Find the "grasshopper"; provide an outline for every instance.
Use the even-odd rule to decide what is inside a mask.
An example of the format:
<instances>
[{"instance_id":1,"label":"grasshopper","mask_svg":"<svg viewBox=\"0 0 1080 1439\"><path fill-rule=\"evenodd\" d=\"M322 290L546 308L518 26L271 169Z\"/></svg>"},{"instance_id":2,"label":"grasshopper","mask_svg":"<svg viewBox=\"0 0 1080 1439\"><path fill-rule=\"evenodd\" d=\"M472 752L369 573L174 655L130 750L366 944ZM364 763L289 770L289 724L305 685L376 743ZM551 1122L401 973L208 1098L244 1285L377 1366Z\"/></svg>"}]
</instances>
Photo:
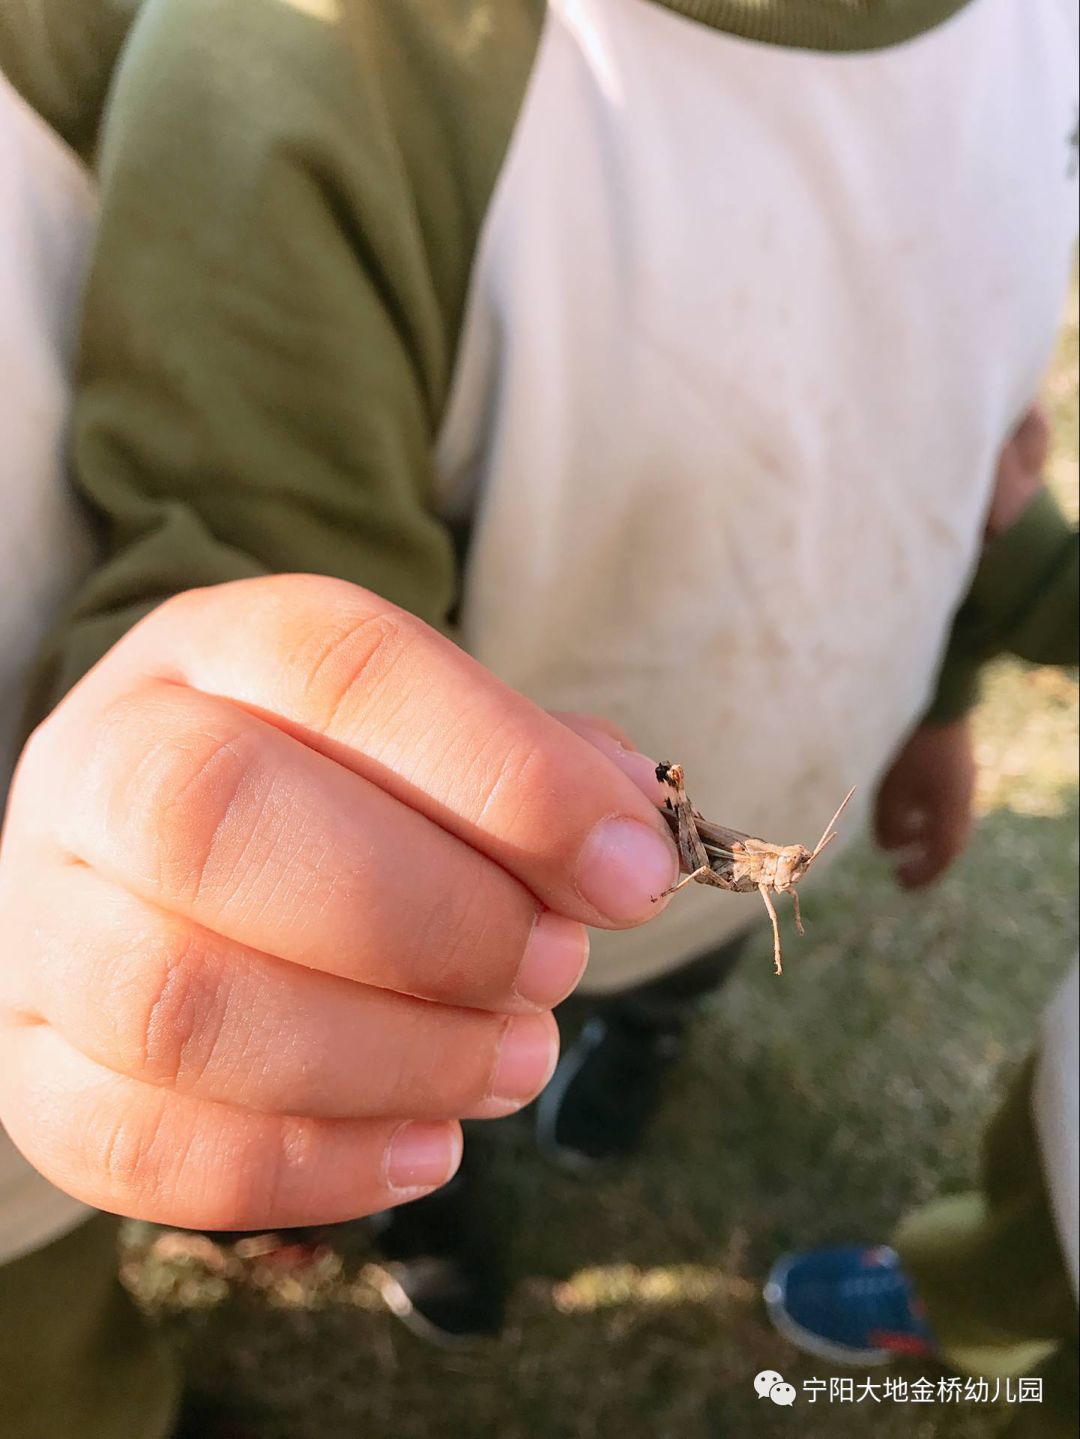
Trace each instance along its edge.
<instances>
[{"instance_id":1,"label":"grasshopper","mask_svg":"<svg viewBox=\"0 0 1080 1439\"><path fill-rule=\"evenodd\" d=\"M812 852L800 844L776 845L706 820L692 807L685 792L683 770L679 764L661 763L656 767L656 777L674 792L666 799L663 813L677 841L683 878L655 899L660 900L694 881L731 892L748 893L757 890L761 895L770 918L773 933L775 973L782 974L781 942L777 914L770 892L791 894L798 934L804 934L796 887L820 853L836 837L835 824L855 791L849 790Z\"/></svg>"}]
</instances>

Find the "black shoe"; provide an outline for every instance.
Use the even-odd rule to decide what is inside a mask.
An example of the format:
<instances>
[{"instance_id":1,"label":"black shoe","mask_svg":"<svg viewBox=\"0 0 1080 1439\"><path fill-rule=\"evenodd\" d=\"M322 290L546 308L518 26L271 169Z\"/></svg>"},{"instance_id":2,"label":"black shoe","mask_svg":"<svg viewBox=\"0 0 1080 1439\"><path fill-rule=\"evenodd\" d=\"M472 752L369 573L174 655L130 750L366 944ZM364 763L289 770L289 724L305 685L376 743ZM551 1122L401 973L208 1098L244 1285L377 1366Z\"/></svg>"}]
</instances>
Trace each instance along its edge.
<instances>
[{"instance_id":1,"label":"black shoe","mask_svg":"<svg viewBox=\"0 0 1080 1439\"><path fill-rule=\"evenodd\" d=\"M573 1172L583 1175L605 1160L624 1158L636 1152L662 1096L663 1079L682 1051L682 1032L640 1027L618 1017L595 1017L589 1021L561 1060L552 1079L537 1103L536 1128L538 1146L546 1158Z\"/></svg>"},{"instance_id":2,"label":"black shoe","mask_svg":"<svg viewBox=\"0 0 1080 1439\"><path fill-rule=\"evenodd\" d=\"M257 1439L255 1432L241 1424L235 1418L211 1401L201 1397L185 1396L175 1427L170 1432L169 1439Z\"/></svg>"},{"instance_id":3,"label":"black shoe","mask_svg":"<svg viewBox=\"0 0 1080 1439\"><path fill-rule=\"evenodd\" d=\"M505 1285L499 1241L476 1204L476 1195L463 1170L448 1185L430 1195L374 1217L375 1246L386 1262L375 1266L376 1282L389 1309L419 1336L444 1347L457 1347L498 1335L503 1325L505 1301Z\"/></svg>"}]
</instances>

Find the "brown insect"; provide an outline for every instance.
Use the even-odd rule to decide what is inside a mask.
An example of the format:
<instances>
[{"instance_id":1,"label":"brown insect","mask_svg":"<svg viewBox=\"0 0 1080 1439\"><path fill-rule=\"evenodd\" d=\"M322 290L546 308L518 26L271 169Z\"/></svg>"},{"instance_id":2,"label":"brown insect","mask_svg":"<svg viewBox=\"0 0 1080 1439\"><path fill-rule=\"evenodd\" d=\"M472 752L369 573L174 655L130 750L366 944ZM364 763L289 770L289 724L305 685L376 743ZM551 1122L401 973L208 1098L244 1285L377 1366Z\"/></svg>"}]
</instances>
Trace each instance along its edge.
<instances>
[{"instance_id":1,"label":"brown insect","mask_svg":"<svg viewBox=\"0 0 1080 1439\"><path fill-rule=\"evenodd\" d=\"M775 973L782 973L781 943L777 914L770 892L791 894L798 934L804 934L796 887L823 849L837 836L833 827L853 795L854 787L845 797L812 852L800 844L779 846L706 820L691 805L686 795L682 766L665 763L656 766L657 779L670 787L674 794L665 801L664 814L676 839L684 878L655 899L675 893L693 881L734 893L760 892L769 915L773 931Z\"/></svg>"}]
</instances>

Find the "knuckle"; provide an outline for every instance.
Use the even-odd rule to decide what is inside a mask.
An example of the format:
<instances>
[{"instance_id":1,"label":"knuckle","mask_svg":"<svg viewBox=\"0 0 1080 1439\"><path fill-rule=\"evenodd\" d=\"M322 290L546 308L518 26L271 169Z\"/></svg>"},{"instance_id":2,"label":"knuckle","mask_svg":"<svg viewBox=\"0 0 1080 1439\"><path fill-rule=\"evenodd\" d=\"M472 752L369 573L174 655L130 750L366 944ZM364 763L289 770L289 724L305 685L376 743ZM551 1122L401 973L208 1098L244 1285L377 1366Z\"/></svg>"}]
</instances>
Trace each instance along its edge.
<instances>
[{"instance_id":1,"label":"knuckle","mask_svg":"<svg viewBox=\"0 0 1080 1439\"><path fill-rule=\"evenodd\" d=\"M309 620L298 644L289 642L289 649L302 680L305 711L317 716L321 730L331 732L342 719L365 707L390 674L398 671L417 634L417 625L410 617L396 611L374 610L358 613L354 605L348 618L335 626L312 626Z\"/></svg>"},{"instance_id":2,"label":"knuckle","mask_svg":"<svg viewBox=\"0 0 1080 1439\"><path fill-rule=\"evenodd\" d=\"M118 1208L132 1212L153 1212L168 1198L169 1172L178 1157L175 1136L171 1133L164 1100L141 1095L138 1103L119 1103L102 1112L87 1136L86 1167L95 1178L95 1187L114 1200Z\"/></svg>"},{"instance_id":3,"label":"knuckle","mask_svg":"<svg viewBox=\"0 0 1080 1439\"><path fill-rule=\"evenodd\" d=\"M151 1221L215 1229L241 1227L248 1216L260 1217L260 1185L266 1173L258 1141L230 1144L227 1134L216 1134L212 1115L209 1124L201 1108L176 1110L176 1102L166 1092L149 1089L130 1099L121 1099L96 1115L80 1143L79 1165L98 1204Z\"/></svg>"},{"instance_id":4,"label":"knuckle","mask_svg":"<svg viewBox=\"0 0 1080 1439\"><path fill-rule=\"evenodd\" d=\"M218 968L208 961L197 933L177 927L144 962L141 1000L131 1006L129 1051L140 1079L186 1091L198 1085L216 1061L229 1001Z\"/></svg>"},{"instance_id":5,"label":"knuckle","mask_svg":"<svg viewBox=\"0 0 1080 1439\"><path fill-rule=\"evenodd\" d=\"M478 791L477 822L481 829L491 826L512 831L522 827L536 834L552 836L558 833L557 815L544 812L550 791L550 774L545 777L546 762L532 745L497 729L486 744L478 749L473 766Z\"/></svg>"},{"instance_id":6,"label":"knuckle","mask_svg":"<svg viewBox=\"0 0 1080 1439\"><path fill-rule=\"evenodd\" d=\"M233 737L208 736L179 747L165 757L156 788L153 824L155 845L165 889L180 896L195 899L211 886L213 873L226 849L232 819L243 808L244 790L252 767L242 745Z\"/></svg>"},{"instance_id":7,"label":"knuckle","mask_svg":"<svg viewBox=\"0 0 1080 1439\"><path fill-rule=\"evenodd\" d=\"M184 707L184 700L158 694L149 699L137 696L123 703L126 711L107 726L95 801L96 829L107 849L117 837L124 843L124 869L132 868L157 892L188 903L201 895L234 847L240 815L258 808L261 767L253 740L241 723L231 723L221 715L209 717Z\"/></svg>"}]
</instances>

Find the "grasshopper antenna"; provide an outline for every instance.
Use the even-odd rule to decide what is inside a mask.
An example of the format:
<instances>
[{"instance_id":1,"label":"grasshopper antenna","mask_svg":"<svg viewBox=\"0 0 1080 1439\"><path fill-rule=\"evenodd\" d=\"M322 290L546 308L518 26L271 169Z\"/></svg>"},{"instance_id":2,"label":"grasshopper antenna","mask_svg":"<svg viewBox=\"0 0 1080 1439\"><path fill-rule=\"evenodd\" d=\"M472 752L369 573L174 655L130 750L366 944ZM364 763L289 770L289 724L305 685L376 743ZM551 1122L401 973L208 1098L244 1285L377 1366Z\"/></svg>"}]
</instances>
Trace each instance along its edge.
<instances>
[{"instance_id":1,"label":"grasshopper antenna","mask_svg":"<svg viewBox=\"0 0 1080 1439\"><path fill-rule=\"evenodd\" d=\"M853 795L856 787L853 786L846 795L832 818L827 825L817 845L811 854L808 864L816 858L831 840L837 836L833 827L846 807Z\"/></svg>"}]
</instances>

